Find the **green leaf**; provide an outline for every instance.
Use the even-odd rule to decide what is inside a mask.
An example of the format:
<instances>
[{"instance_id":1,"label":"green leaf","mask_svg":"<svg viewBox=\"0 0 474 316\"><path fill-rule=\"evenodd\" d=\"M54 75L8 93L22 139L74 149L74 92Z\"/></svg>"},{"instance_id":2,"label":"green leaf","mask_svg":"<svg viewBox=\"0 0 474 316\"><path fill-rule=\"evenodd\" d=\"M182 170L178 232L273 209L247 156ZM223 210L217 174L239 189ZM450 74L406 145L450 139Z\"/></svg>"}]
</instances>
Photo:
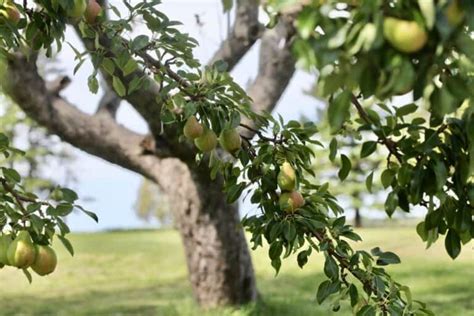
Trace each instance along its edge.
<instances>
[{"instance_id":1,"label":"green leaf","mask_svg":"<svg viewBox=\"0 0 474 316\"><path fill-rule=\"evenodd\" d=\"M357 312L356 316L374 316L376 315L376 311L374 306L370 305L365 305Z\"/></svg>"},{"instance_id":2,"label":"green leaf","mask_svg":"<svg viewBox=\"0 0 474 316\"><path fill-rule=\"evenodd\" d=\"M381 176L381 180L382 184L385 189L389 187L393 181L395 175L395 171L394 171L390 169L385 169Z\"/></svg>"},{"instance_id":3,"label":"green leaf","mask_svg":"<svg viewBox=\"0 0 474 316\"><path fill-rule=\"evenodd\" d=\"M330 152L329 157L330 161L334 162L335 159L337 154L338 144L337 139L334 137L331 141L329 145Z\"/></svg>"},{"instance_id":4,"label":"green leaf","mask_svg":"<svg viewBox=\"0 0 474 316\"><path fill-rule=\"evenodd\" d=\"M351 102L351 92L347 91L344 91L337 96L333 101L329 103L328 114L328 118L332 133L336 133L338 131L342 128L344 122L349 114L349 110Z\"/></svg>"},{"instance_id":5,"label":"green leaf","mask_svg":"<svg viewBox=\"0 0 474 316\"><path fill-rule=\"evenodd\" d=\"M222 0L223 10L225 12L227 12L231 10L233 6L233 0Z\"/></svg>"},{"instance_id":6,"label":"green leaf","mask_svg":"<svg viewBox=\"0 0 474 316\"><path fill-rule=\"evenodd\" d=\"M22 270L24 274L28 280L28 281L31 285L32 281L32 276L30 272L26 269L22 269Z\"/></svg>"},{"instance_id":7,"label":"green leaf","mask_svg":"<svg viewBox=\"0 0 474 316\"><path fill-rule=\"evenodd\" d=\"M88 86L90 91L95 94L98 92L99 84L97 79L95 75L90 75L88 78Z\"/></svg>"},{"instance_id":8,"label":"green leaf","mask_svg":"<svg viewBox=\"0 0 474 316\"><path fill-rule=\"evenodd\" d=\"M374 172L372 171L366 179L366 184L367 190L370 192L368 193L372 193L373 180Z\"/></svg>"},{"instance_id":9,"label":"green leaf","mask_svg":"<svg viewBox=\"0 0 474 316\"><path fill-rule=\"evenodd\" d=\"M327 255L326 258L324 268L324 272L328 278L329 278L332 280L337 280L339 276L339 272L338 267L335 261L331 256Z\"/></svg>"},{"instance_id":10,"label":"green leaf","mask_svg":"<svg viewBox=\"0 0 474 316\"><path fill-rule=\"evenodd\" d=\"M452 229L450 229L447 234L446 236L445 243L445 247L449 255L452 259L454 259L460 254L461 248L461 242L459 237L457 233Z\"/></svg>"},{"instance_id":11,"label":"green leaf","mask_svg":"<svg viewBox=\"0 0 474 316\"><path fill-rule=\"evenodd\" d=\"M148 36L144 35L140 35L135 38L134 39L131 44L131 49L135 51L137 51L141 50L147 46L150 42L150 40Z\"/></svg>"},{"instance_id":12,"label":"green leaf","mask_svg":"<svg viewBox=\"0 0 474 316\"><path fill-rule=\"evenodd\" d=\"M57 235L57 236L60 240L64 246L71 255L72 256L74 256L74 250L72 245L69 240L65 237L60 235Z\"/></svg>"},{"instance_id":13,"label":"green leaf","mask_svg":"<svg viewBox=\"0 0 474 316\"><path fill-rule=\"evenodd\" d=\"M393 191L389 193L385 202L385 210L388 216L391 217L396 209L399 203L399 199L397 193L394 191Z\"/></svg>"},{"instance_id":14,"label":"green leaf","mask_svg":"<svg viewBox=\"0 0 474 316\"><path fill-rule=\"evenodd\" d=\"M319 285L316 298L317 298L317 302L320 304L330 295L337 292L338 291L340 287L340 283L336 282L332 283L330 280L326 280Z\"/></svg>"},{"instance_id":15,"label":"green leaf","mask_svg":"<svg viewBox=\"0 0 474 316\"><path fill-rule=\"evenodd\" d=\"M126 88L122 82L118 77L114 76L113 78L113 82L112 82L114 90L115 90L118 96L123 97L126 95Z\"/></svg>"},{"instance_id":16,"label":"green leaf","mask_svg":"<svg viewBox=\"0 0 474 316\"><path fill-rule=\"evenodd\" d=\"M342 165L340 171L339 169L338 177L339 177L341 181L345 180L349 174L352 167L351 161L349 159L346 155L342 154L341 155L341 161Z\"/></svg>"},{"instance_id":17,"label":"green leaf","mask_svg":"<svg viewBox=\"0 0 474 316\"><path fill-rule=\"evenodd\" d=\"M368 141L364 143L363 144L361 150L360 157L363 158L370 156L376 149L377 145L377 142L373 141Z\"/></svg>"}]
</instances>

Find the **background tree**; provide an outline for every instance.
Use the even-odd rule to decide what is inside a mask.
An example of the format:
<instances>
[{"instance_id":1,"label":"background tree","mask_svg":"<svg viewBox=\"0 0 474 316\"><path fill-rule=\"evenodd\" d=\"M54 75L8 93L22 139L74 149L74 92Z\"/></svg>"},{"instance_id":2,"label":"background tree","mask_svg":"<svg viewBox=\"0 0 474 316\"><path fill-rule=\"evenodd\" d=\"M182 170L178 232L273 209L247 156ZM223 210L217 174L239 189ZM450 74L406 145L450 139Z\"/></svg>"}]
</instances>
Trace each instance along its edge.
<instances>
[{"instance_id":1,"label":"background tree","mask_svg":"<svg viewBox=\"0 0 474 316\"><path fill-rule=\"evenodd\" d=\"M280 269L282 257L299 250L298 261L303 267L312 251L324 251L327 280L319 285L317 299L320 303L331 295L335 311L339 308L339 300L348 299L358 314L393 313L428 313L423 304L411 300L408 289L393 281L381 266L400 261L395 254L375 248L372 252L354 251L346 240L359 238L344 221L343 211L325 185L307 181L301 175L310 172L311 154L307 144L317 144L315 124L280 120L256 112L273 107L295 71L290 46L294 49L301 65L321 70L320 82L329 101L328 111L332 132L341 134L371 131L377 139L362 143L364 156L371 155L380 144L388 149L387 167L382 174L382 183L391 189L384 206L390 216L398 206L408 212L411 205L421 205L429 210L427 218L417 229L429 244L445 233L447 251L454 258L459 254L461 243L471 240L472 202L466 198L472 190L472 138L471 74L472 54L472 26L464 16L474 12L474 8L466 3L429 1L428 5L410 1L369 1L349 4L338 1L293 3L270 1L265 5L273 28L262 32L262 51L259 75L248 92L252 100L234 83L220 61L203 70L191 54L196 42L175 28L175 24L154 7L159 1L141 2L133 6L126 3L127 18L108 19L86 13L86 19L76 23L86 8L64 0L57 3L42 1L38 11L22 7L23 19L10 15L3 38L11 78L7 83L9 93L28 114L70 143L98 156L143 174L176 194L177 223L184 240L192 283L198 300L205 305L244 302L256 298L253 274L242 231L238 229L238 214L235 206L229 206L220 194L223 189L227 194L227 202L232 203L246 188L257 185L251 200L260 206L261 214L245 219L244 224L250 229L255 246L262 245L263 239L270 243L269 255L276 270ZM34 53L25 56L13 50L25 41L33 49L45 48L50 55L53 38L61 42L64 27L64 14L75 24L88 52L76 54L80 65L87 54L117 95L128 101L148 122L152 137L137 135L112 120L118 105L118 98L106 98L95 116L83 114L59 96L57 91L48 90L43 79L38 75ZM235 27L216 56L232 68L260 33L257 19L258 3L242 1L238 3ZM430 122L417 118L407 123L406 116L418 109L417 103L395 108L386 102L392 97L412 89L416 100L431 101ZM130 36L130 22L135 18L143 18L151 35ZM348 156L341 152L339 178L343 181L349 174L352 166ZM182 128L194 121L191 135L200 151L180 138ZM12 23L27 22L26 39L10 31ZM214 148L217 142L217 135L221 135L222 145L239 163ZM90 90L97 91L97 73L88 78ZM351 117L349 109L353 103L360 118ZM387 111L383 117L370 108L376 106ZM356 123L357 129L351 132L346 129L348 122ZM193 178L176 179L177 170ZM247 130L237 135L237 126ZM460 118L450 117L455 111ZM25 83L30 89L20 89Z\"/></svg>"}]
</instances>

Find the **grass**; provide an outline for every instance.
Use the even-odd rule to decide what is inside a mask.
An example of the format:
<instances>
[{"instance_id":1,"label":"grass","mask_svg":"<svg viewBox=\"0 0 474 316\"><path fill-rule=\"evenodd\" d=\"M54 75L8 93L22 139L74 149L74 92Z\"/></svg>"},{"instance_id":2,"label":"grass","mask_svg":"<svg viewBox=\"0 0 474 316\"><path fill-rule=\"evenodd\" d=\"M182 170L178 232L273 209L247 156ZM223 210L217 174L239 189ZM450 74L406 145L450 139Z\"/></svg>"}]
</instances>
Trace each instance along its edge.
<instances>
[{"instance_id":1,"label":"grass","mask_svg":"<svg viewBox=\"0 0 474 316\"><path fill-rule=\"evenodd\" d=\"M320 255L313 255L304 270L299 269L293 257L285 261L279 276L275 278L266 255L266 249L260 249L252 253L260 289L265 303L247 306L239 310L225 309L201 311L192 299L192 293L188 282L181 242L177 233L173 231L145 231L141 232L115 232L91 234L76 234L71 237L76 250L76 257L70 258L60 245L56 245L60 262L56 273L46 278L35 277L33 284L29 285L21 272L8 267L0 271L0 315L197 315L305 315L351 315L350 310L347 306L338 313L332 313L327 305L318 306L314 300L318 284L323 280L322 269L323 260ZM375 246L398 253L403 261L401 265L391 266L389 270L397 280L410 286L415 298L427 302L438 315L474 315L474 259L471 245L464 246L462 256L453 262L443 250L442 239L433 247L427 250L411 228L372 228L360 230L365 242L359 246L369 250Z\"/></svg>"}]
</instances>

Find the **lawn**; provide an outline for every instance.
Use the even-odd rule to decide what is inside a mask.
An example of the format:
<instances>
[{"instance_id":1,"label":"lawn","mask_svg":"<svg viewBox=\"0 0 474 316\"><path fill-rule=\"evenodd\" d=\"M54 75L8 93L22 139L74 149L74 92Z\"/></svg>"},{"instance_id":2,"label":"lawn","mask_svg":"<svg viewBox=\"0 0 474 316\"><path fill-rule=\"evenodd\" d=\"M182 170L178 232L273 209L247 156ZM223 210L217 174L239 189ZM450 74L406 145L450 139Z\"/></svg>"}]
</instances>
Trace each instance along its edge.
<instances>
[{"instance_id":1,"label":"lawn","mask_svg":"<svg viewBox=\"0 0 474 316\"><path fill-rule=\"evenodd\" d=\"M292 257L285 261L279 276L275 278L263 248L253 253L259 288L264 298L264 303L237 310L228 309L222 310L200 311L193 301L190 287L187 281L186 269L179 235L174 231L143 231L139 232L114 232L91 234L76 234L71 237L76 249L76 257L70 258L60 244L55 245L60 260L57 272L46 278L35 277L31 286L21 272L6 268L0 271L0 315L206 315L350 315L350 309L346 307L338 314L330 312L327 305L319 306L314 300L317 287L322 278L322 257L314 254L304 270L299 269ZM442 239L433 247L427 250L411 228L372 228L360 230L365 242L359 246L368 249L380 245L385 250L390 250L400 254L402 265L391 266L389 270L401 282L411 287L415 298L427 302L438 315L474 315L474 258L471 244L464 247L461 257L452 262L444 251Z\"/></svg>"}]
</instances>

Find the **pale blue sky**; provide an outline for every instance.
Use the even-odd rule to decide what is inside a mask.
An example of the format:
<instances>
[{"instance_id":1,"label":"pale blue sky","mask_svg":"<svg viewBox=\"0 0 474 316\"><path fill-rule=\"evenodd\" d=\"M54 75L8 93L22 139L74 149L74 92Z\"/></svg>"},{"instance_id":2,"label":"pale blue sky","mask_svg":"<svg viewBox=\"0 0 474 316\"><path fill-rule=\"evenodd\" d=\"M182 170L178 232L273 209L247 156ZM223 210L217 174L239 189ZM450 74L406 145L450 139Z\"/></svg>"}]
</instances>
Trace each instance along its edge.
<instances>
[{"instance_id":1,"label":"pale blue sky","mask_svg":"<svg viewBox=\"0 0 474 316\"><path fill-rule=\"evenodd\" d=\"M83 206L97 213L100 219L100 224L96 224L87 217L81 214L75 214L69 217L68 221L73 231L89 231L116 228L132 228L149 226L134 215L133 206L141 179L138 175L77 150L73 150L77 158L74 164L78 181L76 188L80 196L92 198L92 201L86 200L81 202ZM196 49L195 54L204 63L210 58L227 32L227 26L226 17L222 13L220 0L164 0L161 9L172 19L178 20L184 23L182 30L189 33L200 42L200 47ZM280 113L287 119L297 119L304 115L308 117L315 117L317 101L313 98L304 95L303 91L310 89L314 81L314 76L298 71L274 113ZM86 112L91 113L95 111L100 94L94 95L87 90L86 80L91 71L90 65L86 64L73 78L73 83L62 93L65 97ZM234 70L233 75L236 81L244 87L256 74L258 58L258 45L256 45ZM138 132L146 132L146 128L141 118L127 105L123 105L118 112L118 122ZM64 50L59 57L60 63L66 74L72 77L72 71L75 65L71 61L73 57L70 47L64 46ZM73 32L68 32L66 39L76 45L80 45ZM194 15L199 14L204 25L202 28L197 27ZM243 214L252 210L250 205L244 203L242 209ZM122 1L110 1L114 4ZM140 32L139 25L136 32ZM54 175L54 169L50 171Z\"/></svg>"}]
</instances>

